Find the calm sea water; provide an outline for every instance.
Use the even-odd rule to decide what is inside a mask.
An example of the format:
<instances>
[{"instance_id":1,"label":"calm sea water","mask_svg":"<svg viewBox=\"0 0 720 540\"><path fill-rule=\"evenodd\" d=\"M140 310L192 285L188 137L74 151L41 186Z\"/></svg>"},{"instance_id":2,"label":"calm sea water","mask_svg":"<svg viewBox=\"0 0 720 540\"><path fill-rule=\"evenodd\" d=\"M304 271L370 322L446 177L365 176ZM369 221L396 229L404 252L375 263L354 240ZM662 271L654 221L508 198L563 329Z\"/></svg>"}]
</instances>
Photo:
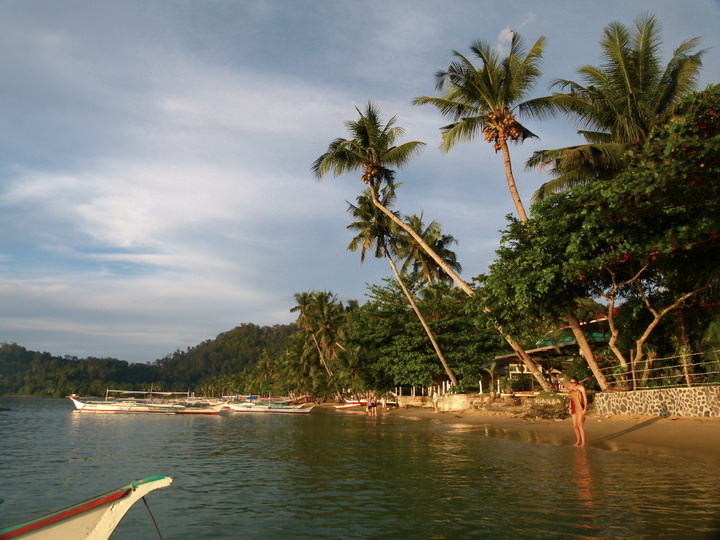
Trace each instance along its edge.
<instances>
[{"instance_id":1,"label":"calm sea water","mask_svg":"<svg viewBox=\"0 0 720 540\"><path fill-rule=\"evenodd\" d=\"M315 409L309 416L240 414L212 417L74 414L69 400L0 399L0 424L0 512L0 524L6 525L61 507L148 476L163 474L174 477L173 486L149 494L147 499L164 539L313 538L715 538L720 532L720 482L716 471L684 459L567 447L537 445L487 437L482 428L387 416L375 418ZM144 505L138 502L124 519L112 539L158 538Z\"/></svg>"}]
</instances>

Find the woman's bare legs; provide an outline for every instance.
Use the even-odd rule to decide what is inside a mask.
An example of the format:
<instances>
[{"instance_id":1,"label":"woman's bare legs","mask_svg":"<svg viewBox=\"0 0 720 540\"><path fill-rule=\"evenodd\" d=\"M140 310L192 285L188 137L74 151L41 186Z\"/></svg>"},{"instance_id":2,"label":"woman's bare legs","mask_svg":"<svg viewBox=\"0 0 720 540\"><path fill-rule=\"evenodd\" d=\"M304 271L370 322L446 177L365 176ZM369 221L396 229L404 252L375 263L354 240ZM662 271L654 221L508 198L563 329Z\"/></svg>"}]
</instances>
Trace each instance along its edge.
<instances>
[{"instance_id":1,"label":"woman's bare legs","mask_svg":"<svg viewBox=\"0 0 720 540\"><path fill-rule=\"evenodd\" d=\"M582 413L577 413L572 415L573 427L575 432L576 438L576 443L572 446L580 447L584 447L586 442L585 434L584 429L584 425L585 415Z\"/></svg>"}]
</instances>

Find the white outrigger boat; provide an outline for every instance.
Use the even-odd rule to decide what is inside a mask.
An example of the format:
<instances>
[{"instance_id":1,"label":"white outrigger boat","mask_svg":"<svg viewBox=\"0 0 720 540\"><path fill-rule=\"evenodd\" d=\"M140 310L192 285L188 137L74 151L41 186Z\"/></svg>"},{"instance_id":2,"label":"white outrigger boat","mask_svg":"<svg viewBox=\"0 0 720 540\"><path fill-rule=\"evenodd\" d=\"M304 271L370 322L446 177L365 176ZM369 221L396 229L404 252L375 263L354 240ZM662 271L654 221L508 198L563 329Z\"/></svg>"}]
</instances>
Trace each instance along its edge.
<instances>
[{"instance_id":1,"label":"white outrigger boat","mask_svg":"<svg viewBox=\"0 0 720 540\"><path fill-rule=\"evenodd\" d=\"M228 408L226 403L214 402L175 402L182 407L174 409L174 414L191 415L219 415L224 410Z\"/></svg>"},{"instance_id":2,"label":"white outrigger boat","mask_svg":"<svg viewBox=\"0 0 720 540\"><path fill-rule=\"evenodd\" d=\"M25 540L106 540L110 537L128 510L138 501L152 491L169 486L173 480L167 476L154 476L135 481L123 487L110 491L76 504L21 523L0 529L0 540L20 539ZM149 513L154 525L157 530L154 517Z\"/></svg>"},{"instance_id":3,"label":"white outrigger boat","mask_svg":"<svg viewBox=\"0 0 720 540\"><path fill-rule=\"evenodd\" d=\"M223 402L202 400L191 398L187 392L130 391L107 389L105 399L92 399L82 398L74 394L67 396L73 403L76 411L86 413L132 413L155 414L191 414L218 415L227 405Z\"/></svg>"},{"instance_id":4,"label":"white outrigger boat","mask_svg":"<svg viewBox=\"0 0 720 540\"><path fill-rule=\"evenodd\" d=\"M335 405L335 409L340 410L366 408L368 404L368 400L364 398L358 399L345 399L343 403ZM387 401L383 403L385 408L395 407L399 406L397 402L387 402ZM382 400L377 401L377 406L382 406L383 404Z\"/></svg>"},{"instance_id":5,"label":"white outrigger boat","mask_svg":"<svg viewBox=\"0 0 720 540\"><path fill-rule=\"evenodd\" d=\"M107 389L105 399L82 398L75 394L67 396L74 403L75 411L97 413L142 413L165 414L173 414L181 407L168 400L174 394L167 392L154 392L113 390ZM158 400L161 396L164 400Z\"/></svg>"},{"instance_id":6,"label":"white outrigger boat","mask_svg":"<svg viewBox=\"0 0 720 540\"><path fill-rule=\"evenodd\" d=\"M243 401L227 403L227 407L232 411L237 412L268 413L303 414L309 414L314 407L314 403L293 403L292 400L260 400L251 398L247 398Z\"/></svg>"}]
</instances>

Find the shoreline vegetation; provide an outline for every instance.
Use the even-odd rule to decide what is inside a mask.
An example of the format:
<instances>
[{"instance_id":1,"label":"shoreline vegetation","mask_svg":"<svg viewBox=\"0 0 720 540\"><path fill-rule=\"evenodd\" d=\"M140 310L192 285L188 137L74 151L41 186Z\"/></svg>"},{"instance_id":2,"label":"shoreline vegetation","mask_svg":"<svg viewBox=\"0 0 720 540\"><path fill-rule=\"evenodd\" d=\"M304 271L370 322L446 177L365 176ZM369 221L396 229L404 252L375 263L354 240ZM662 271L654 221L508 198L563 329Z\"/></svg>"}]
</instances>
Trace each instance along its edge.
<instances>
[{"instance_id":1,"label":"shoreline vegetation","mask_svg":"<svg viewBox=\"0 0 720 540\"><path fill-rule=\"evenodd\" d=\"M634 415L604 415L589 413L585 423L587 442L586 448L650 455L661 455L701 462L713 467L718 467L717 457L720 453L720 418L658 417ZM460 429L479 430L487 436L533 444L572 447L574 436L571 419L528 419L513 411L470 409L464 411L434 412L432 408L421 407L389 408L380 414L401 417L410 421L427 421L435 423L446 429ZM351 414L365 414L364 409L346 413ZM327 404L322 407L331 408L332 404Z\"/></svg>"}]
</instances>

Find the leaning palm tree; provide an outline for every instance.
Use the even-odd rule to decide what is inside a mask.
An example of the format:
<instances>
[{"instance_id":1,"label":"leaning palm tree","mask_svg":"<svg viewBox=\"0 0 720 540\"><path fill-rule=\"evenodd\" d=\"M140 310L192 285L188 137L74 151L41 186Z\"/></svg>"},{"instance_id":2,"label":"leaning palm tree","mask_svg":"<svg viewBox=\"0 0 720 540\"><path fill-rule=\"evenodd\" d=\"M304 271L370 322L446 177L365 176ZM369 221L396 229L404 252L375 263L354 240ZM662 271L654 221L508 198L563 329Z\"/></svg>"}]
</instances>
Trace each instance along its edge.
<instances>
[{"instance_id":1,"label":"leaning palm tree","mask_svg":"<svg viewBox=\"0 0 720 540\"><path fill-rule=\"evenodd\" d=\"M459 142L472 140L481 134L503 155L507 184L519 219L526 222L527 216L515 180L507 141L522 142L527 138L536 136L517 119L522 115L544 116L552 105L545 99L523 101L541 73L539 68L545 40L541 36L525 54L520 34L513 33L508 55L504 58L488 43L479 40L470 45L470 50L480 62L479 67L459 51L452 51L455 59L445 71L439 71L436 75L436 89L444 93L441 97L423 96L413 99L415 105L434 105L443 115L452 119L452 123L441 128L443 151L447 151Z\"/></svg>"},{"instance_id":2,"label":"leaning palm tree","mask_svg":"<svg viewBox=\"0 0 720 540\"><path fill-rule=\"evenodd\" d=\"M357 205L349 204L348 211L357 219L346 228L358 231L348 246L348 250L355 251L360 250L361 262L365 259L366 253L374 247L375 256L387 260L396 279L429 339L438 358L453 386L457 386L457 379L448 364L436 339L410 291L405 284L394 260L393 249L393 222L375 206L368 189L363 194L357 197ZM392 185L384 187L381 191L382 203L385 208L394 197L394 189Z\"/></svg>"},{"instance_id":3,"label":"leaning palm tree","mask_svg":"<svg viewBox=\"0 0 720 540\"><path fill-rule=\"evenodd\" d=\"M693 52L699 42L698 38L686 40L677 47L664 69L659 54L661 44L659 27L654 16L645 16L635 21L634 29L630 29L618 22L612 22L605 28L601 43L603 63L599 66L585 66L579 69L582 83L563 79L554 80L552 87L562 90L549 98L556 110L576 119L581 128L579 132L585 140L584 144L535 152L527 163L527 167L540 167L549 171L554 178L542 186L535 194L535 198L542 198L550 193L566 190L575 185L612 178L625 166L629 150L638 148L645 143L653 127L666 121L679 100L695 89L704 50Z\"/></svg>"},{"instance_id":4,"label":"leaning palm tree","mask_svg":"<svg viewBox=\"0 0 720 540\"><path fill-rule=\"evenodd\" d=\"M396 239L396 251L399 258L404 260L401 267L401 273L405 274L409 273L420 274L428 284L449 280L450 278L434 260L422 248L413 238L406 234L399 234ZM423 216L413 215L406 217L406 222L427 244L436 253L455 271L459 272L463 269L458 261L455 253L448 246L457 241L452 235L442 234L441 225L434 220L427 225L423 224Z\"/></svg>"},{"instance_id":5,"label":"leaning palm tree","mask_svg":"<svg viewBox=\"0 0 720 540\"><path fill-rule=\"evenodd\" d=\"M425 145L421 141L411 141L396 145L397 139L404 134L404 129L395 125L396 118L392 117L387 123L383 123L378 110L370 101L364 112L356 109L360 117L357 121L349 121L345 123L352 136L352 139L338 138L331 142L326 152L317 158L312 166L312 170L320 180L331 170L336 177L350 171L362 170L361 180L368 186L373 204L400 228L406 232L420 245L466 294L473 295L472 290L453 269L448 266L443 259L430 248L418 234L378 200L377 191L382 185L392 185L394 181L394 173L389 167L403 165Z\"/></svg>"},{"instance_id":6,"label":"leaning palm tree","mask_svg":"<svg viewBox=\"0 0 720 540\"><path fill-rule=\"evenodd\" d=\"M473 289L407 224L378 200L377 191L381 186L394 186L394 172L387 166L402 166L425 144L416 140L395 146L397 139L404 133L403 129L395 125L395 116L383 125L379 111L369 102L365 112L356 109L360 117L358 121L347 121L346 125L353 136L351 139L338 138L331 142L326 152L319 156L312 165L312 170L319 179L331 171L337 176L347 172L358 170L362 171L361 179L367 185L373 205L391 220L394 224L412 237L418 244L469 297L474 295ZM551 387L543 377L535 363L515 340L498 326L499 331L546 391L550 391Z\"/></svg>"}]
</instances>

